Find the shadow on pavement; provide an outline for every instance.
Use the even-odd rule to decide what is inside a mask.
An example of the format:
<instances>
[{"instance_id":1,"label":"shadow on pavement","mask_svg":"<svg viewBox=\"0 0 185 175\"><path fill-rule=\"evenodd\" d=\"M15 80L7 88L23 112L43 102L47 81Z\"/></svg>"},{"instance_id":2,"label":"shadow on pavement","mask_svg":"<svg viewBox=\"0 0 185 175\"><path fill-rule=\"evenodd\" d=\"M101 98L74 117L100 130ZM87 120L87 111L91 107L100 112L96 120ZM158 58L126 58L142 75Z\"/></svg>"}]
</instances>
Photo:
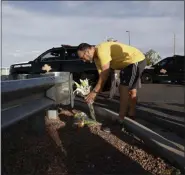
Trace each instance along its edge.
<instances>
[{"instance_id":1,"label":"shadow on pavement","mask_svg":"<svg viewBox=\"0 0 185 175\"><path fill-rule=\"evenodd\" d=\"M180 117L184 118L185 114L184 112L176 111L179 109L175 109L175 106L173 111L173 106L172 109L168 109L162 106L160 107L159 108L160 104L158 106L154 106L156 105L152 103L148 103L144 102L146 103L139 103L140 106L142 106L152 109L162 112L169 115L173 115L174 117L178 116L176 117ZM180 107L182 107L181 105Z\"/></svg>"},{"instance_id":2,"label":"shadow on pavement","mask_svg":"<svg viewBox=\"0 0 185 175\"><path fill-rule=\"evenodd\" d=\"M164 107L162 107L154 106L155 103L139 102L137 106L140 106L145 107L149 109L153 109L153 111L147 110L149 111L145 111L137 109L136 110L136 114L139 118L140 115L150 116L151 118L151 113L153 116L160 117L164 117L163 115L163 112L165 116L173 116L173 119L171 118L166 119L173 122L175 121L184 124L184 117L185 113L183 112L177 111L176 109L170 108L172 109L168 109ZM119 107L120 105L119 100L113 99L115 100L111 100L100 98L98 98L95 103L98 106L106 108L118 113L119 111ZM178 118L181 118L180 121ZM162 113L158 113L158 112L162 112ZM175 118L176 116L177 118ZM160 114L162 115L159 115Z\"/></svg>"},{"instance_id":3,"label":"shadow on pavement","mask_svg":"<svg viewBox=\"0 0 185 175\"><path fill-rule=\"evenodd\" d=\"M185 108L185 105L184 104L172 103L166 103L166 104L174 106L181 107Z\"/></svg>"}]
</instances>

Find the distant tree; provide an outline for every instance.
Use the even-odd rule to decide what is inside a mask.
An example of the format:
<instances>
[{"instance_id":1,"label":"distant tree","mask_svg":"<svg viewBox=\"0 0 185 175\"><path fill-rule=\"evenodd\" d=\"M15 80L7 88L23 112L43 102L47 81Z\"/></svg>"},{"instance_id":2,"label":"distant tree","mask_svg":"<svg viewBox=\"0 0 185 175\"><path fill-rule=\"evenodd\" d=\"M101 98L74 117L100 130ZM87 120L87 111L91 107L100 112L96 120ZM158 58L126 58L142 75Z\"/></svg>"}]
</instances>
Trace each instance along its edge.
<instances>
[{"instance_id":1,"label":"distant tree","mask_svg":"<svg viewBox=\"0 0 185 175\"><path fill-rule=\"evenodd\" d=\"M149 50L149 51L145 53L145 56L147 61L147 65L153 65L154 64L161 59L161 58L158 52L157 52L152 49Z\"/></svg>"},{"instance_id":2,"label":"distant tree","mask_svg":"<svg viewBox=\"0 0 185 175\"><path fill-rule=\"evenodd\" d=\"M110 42L115 42L118 41L113 38L108 38L107 41Z\"/></svg>"}]
</instances>

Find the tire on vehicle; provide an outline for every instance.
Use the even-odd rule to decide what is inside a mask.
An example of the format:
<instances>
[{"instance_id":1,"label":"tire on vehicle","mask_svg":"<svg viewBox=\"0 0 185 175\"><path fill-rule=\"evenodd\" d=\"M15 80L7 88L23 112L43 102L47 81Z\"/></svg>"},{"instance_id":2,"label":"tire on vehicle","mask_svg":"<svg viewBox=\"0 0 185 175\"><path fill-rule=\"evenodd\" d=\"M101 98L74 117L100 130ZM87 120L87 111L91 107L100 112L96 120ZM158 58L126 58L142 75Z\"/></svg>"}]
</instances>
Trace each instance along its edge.
<instances>
[{"instance_id":1,"label":"tire on vehicle","mask_svg":"<svg viewBox=\"0 0 185 175\"><path fill-rule=\"evenodd\" d=\"M141 78L141 82L145 84L153 83L153 79L152 75L148 73L144 73Z\"/></svg>"}]
</instances>

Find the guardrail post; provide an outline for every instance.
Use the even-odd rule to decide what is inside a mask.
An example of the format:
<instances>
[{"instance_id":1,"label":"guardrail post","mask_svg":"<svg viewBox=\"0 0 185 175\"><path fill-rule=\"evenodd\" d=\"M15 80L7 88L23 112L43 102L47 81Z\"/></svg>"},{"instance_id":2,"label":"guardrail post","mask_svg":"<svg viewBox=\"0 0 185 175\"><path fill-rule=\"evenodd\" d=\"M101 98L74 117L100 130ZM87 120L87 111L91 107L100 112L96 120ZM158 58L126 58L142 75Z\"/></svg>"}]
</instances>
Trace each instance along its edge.
<instances>
[{"instance_id":1,"label":"guardrail post","mask_svg":"<svg viewBox=\"0 0 185 175\"><path fill-rule=\"evenodd\" d=\"M48 110L46 115L48 118L49 119L57 119L58 117L58 111L56 110Z\"/></svg>"},{"instance_id":2,"label":"guardrail post","mask_svg":"<svg viewBox=\"0 0 185 175\"><path fill-rule=\"evenodd\" d=\"M54 76L62 77L61 78L66 82L62 82L64 83L54 85L54 86L47 90L46 95L49 98L55 101L55 105L71 105L72 108L74 105L73 87L73 77L71 73L69 72L53 72L49 74L54 74Z\"/></svg>"}]
</instances>

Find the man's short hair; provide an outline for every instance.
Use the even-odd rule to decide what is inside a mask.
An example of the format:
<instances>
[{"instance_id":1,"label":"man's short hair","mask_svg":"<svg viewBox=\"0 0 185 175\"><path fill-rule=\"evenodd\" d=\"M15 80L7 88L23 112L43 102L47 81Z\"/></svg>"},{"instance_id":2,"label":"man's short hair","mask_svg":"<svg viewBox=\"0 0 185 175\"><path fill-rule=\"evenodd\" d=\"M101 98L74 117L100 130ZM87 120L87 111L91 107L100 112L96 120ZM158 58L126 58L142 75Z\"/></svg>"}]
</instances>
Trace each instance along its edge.
<instances>
[{"instance_id":1,"label":"man's short hair","mask_svg":"<svg viewBox=\"0 0 185 175\"><path fill-rule=\"evenodd\" d=\"M92 47L90 44L86 43L82 43L77 47L77 51L83 51Z\"/></svg>"}]
</instances>

